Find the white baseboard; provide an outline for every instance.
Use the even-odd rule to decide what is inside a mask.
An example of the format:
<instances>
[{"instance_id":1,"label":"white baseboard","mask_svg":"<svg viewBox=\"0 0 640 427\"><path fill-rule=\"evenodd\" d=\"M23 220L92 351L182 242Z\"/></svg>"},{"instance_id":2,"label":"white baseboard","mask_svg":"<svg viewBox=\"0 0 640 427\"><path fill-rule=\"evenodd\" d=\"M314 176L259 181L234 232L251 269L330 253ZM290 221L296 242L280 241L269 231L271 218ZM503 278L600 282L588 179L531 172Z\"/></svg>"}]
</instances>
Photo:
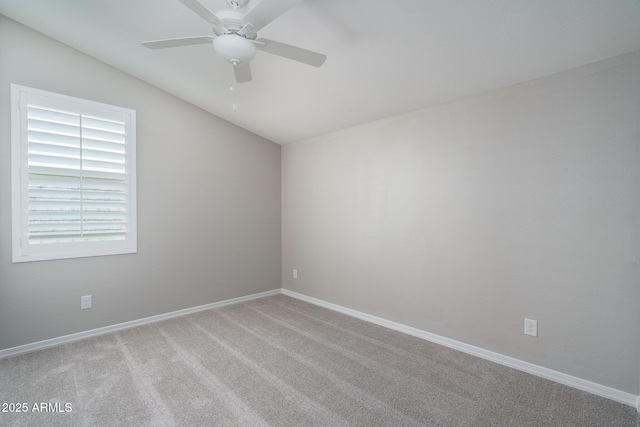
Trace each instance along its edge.
<instances>
[{"instance_id":1,"label":"white baseboard","mask_svg":"<svg viewBox=\"0 0 640 427\"><path fill-rule=\"evenodd\" d=\"M109 333L156 322L197 312L209 309L279 294L281 293L281 288L269 291L250 295L198 306L153 316L86 331L63 336L2 350L0 350L0 359L26 353L76 341Z\"/></svg>"},{"instance_id":2,"label":"white baseboard","mask_svg":"<svg viewBox=\"0 0 640 427\"><path fill-rule=\"evenodd\" d=\"M640 412L640 397L632 394L520 360L415 328L311 297L283 288L198 306L131 321L63 336L2 350L0 350L0 359L47 348L126 329L185 315L209 309L275 295L282 294L326 308L385 327L405 333L497 363L535 375L578 389L634 407Z\"/></svg>"},{"instance_id":3,"label":"white baseboard","mask_svg":"<svg viewBox=\"0 0 640 427\"><path fill-rule=\"evenodd\" d=\"M283 288L282 294L329 309L366 321L414 336L494 362L584 391L634 407L640 412L640 397L632 394L576 377L481 348L398 323L311 297Z\"/></svg>"}]
</instances>

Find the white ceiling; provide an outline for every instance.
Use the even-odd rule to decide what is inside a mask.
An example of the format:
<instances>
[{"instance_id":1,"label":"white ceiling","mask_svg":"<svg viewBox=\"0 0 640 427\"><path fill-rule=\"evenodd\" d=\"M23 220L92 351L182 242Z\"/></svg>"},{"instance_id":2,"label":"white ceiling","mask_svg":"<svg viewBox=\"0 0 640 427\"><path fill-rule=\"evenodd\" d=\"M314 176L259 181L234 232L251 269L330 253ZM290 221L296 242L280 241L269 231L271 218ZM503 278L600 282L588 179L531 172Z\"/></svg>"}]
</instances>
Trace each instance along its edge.
<instances>
[{"instance_id":1,"label":"white ceiling","mask_svg":"<svg viewBox=\"0 0 640 427\"><path fill-rule=\"evenodd\" d=\"M251 62L253 81L237 85L234 80L232 67L216 56L207 44L160 50L150 50L140 45L141 41L212 34L210 25L176 0L0 0L0 13L177 96L233 123L280 144L290 143L378 119L443 103L540 77L628 52L640 50L640 0L305 0L259 31L260 36L327 54L328 59L320 69L261 52ZM200 0L213 11L228 7L225 0ZM233 112L234 95L238 108Z\"/></svg>"}]
</instances>

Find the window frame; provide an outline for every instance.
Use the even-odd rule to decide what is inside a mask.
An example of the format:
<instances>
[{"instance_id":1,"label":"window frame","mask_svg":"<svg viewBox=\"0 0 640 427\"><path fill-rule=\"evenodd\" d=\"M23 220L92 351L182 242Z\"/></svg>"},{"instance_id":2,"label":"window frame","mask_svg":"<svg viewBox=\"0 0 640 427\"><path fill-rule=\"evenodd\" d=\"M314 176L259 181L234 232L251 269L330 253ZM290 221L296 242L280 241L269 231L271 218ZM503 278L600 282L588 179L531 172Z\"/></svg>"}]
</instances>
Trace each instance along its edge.
<instances>
[{"instance_id":1,"label":"window frame","mask_svg":"<svg viewBox=\"0 0 640 427\"><path fill-rule=\"evenodd\" d=\"M11 84L11 168L12 208L12 263L137 253L137 211L136 180L136 110L110 105L15 84ZM101 112L108 117L119 115L125 119L125 151L124 155L125 175L125 197L126 213L124 239L69 242L29 243L29 177L27 121L27 104L29 99L45 99L49 102L71 108L74 113L94 115Z\"/></svg>"}]
</instances>

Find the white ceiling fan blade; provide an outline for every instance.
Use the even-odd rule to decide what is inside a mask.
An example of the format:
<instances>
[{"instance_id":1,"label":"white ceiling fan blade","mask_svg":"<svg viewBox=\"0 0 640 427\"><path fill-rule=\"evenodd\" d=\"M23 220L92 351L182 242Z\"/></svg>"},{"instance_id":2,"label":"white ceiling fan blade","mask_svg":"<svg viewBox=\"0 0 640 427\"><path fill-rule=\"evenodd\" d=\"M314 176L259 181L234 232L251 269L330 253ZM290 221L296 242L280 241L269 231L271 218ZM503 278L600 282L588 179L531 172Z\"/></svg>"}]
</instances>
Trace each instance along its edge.
<instances>
[{"instance_id":1,"label":"white ceiling fan blade","mask_svg":"<svg viewBox=\"0 0 640 427\"><path fill-rule=\"evenodd\" d=\"M251 32L256 32L265 26L292 7L303 0L259 0L255 6L247 12L241 21L241 27L250 24Z\"/></svg>"},{"instance_id":2,"label":"white ceiling fan blade","mask_svg":"<svg viewBox=\"0 0 640 427\"><path fill-rule=\"evenodd\" d=\"M326 55L322 54L298 47L262 38L254 41L258 49L276 55L317 67L319 67L326 61Z\"/></svg>"},{"instance_id":3,"label":"white ceiling fan blade","mask_svg":"<svg viewBox=\"0 0 640 427\"><path fill-rule=\"evenodd\" d=\"M168 39L152 41L142 42L141 44L148 48L155 49L159 49L177 47L190 45L211 43L214 37L210 36L196 36L190 37Z\"/></svg>"},{"instance_id":4,"label":"white ceiling fan blade","mask_svg":"<svg viewBox=\"0 0 640 427\"><path fill-rule=\"evenodd\" d=\"M188 46L194 44L200 44L211 43L215 37L207 36L196 36L194 37L182 37L175 39L155 40L141 43L142 45L151 49L164 49L169 47L173 47Z\"/></svg>"},{"instance_id":5,"label":"white ceiling fan blade","mask_svg":"<svg viewBox=\"0 0 640 427\"><path fill-rule=\"evenodd\" d=\"M182 4L187 7L218 29L225 33L230 33L225 27L222 21L212 12L198 0L180 0Z\"/></svg>"},{"instance_id":6,"label":"white ceiling fan blade","mask_svg":"<svg viewBox=\"0 0 640 427\"><path fill-rule=\"evenodd\" d=\"M251 81L252 77L249 62L245 63L241 63L233 66L236 80L238 83L242 83Z\"/></svg>"}]
</instances>

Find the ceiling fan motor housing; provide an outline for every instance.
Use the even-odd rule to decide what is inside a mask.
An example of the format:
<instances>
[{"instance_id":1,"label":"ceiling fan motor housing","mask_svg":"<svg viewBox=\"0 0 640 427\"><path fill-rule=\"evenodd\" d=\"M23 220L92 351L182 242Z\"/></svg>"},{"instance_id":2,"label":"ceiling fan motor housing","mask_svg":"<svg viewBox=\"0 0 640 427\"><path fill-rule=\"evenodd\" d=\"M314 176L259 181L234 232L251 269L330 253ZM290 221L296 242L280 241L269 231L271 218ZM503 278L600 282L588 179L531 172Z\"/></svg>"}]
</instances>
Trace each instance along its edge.
<instances>
[{"instance_id":1,"label":"ceiling fan motor housing","mask_svg":"<svg viewBox=\"0 0 640 427\"><path fill-rule=\"evenodd\" d=\"M219 35L233 33L238 33L248 39L255 39L257 35L255 31L252 31L252 27L250 24L243 27L242 21L245 15L244 13L236 9L223 9L216 12L215 15L225 27L221 28L214 25L213 30L216 35Z\"/></svg>"}]
</instances>

